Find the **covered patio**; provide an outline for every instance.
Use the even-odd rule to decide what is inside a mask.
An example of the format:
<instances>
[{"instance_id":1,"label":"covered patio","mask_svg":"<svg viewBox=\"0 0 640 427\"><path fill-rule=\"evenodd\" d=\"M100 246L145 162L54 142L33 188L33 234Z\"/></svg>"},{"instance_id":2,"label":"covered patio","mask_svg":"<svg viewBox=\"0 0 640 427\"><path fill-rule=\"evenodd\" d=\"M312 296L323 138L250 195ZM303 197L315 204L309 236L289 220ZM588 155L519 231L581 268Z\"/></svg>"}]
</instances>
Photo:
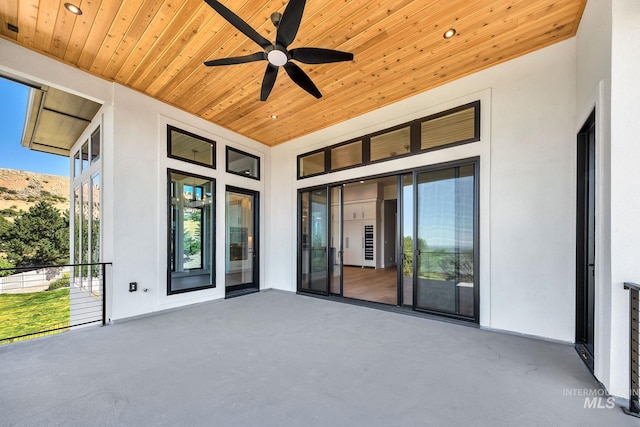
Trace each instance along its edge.
<instances>
[{"instance_id":1,"label":"covered patio","mask_svg":"<svg viewBox=\"0 0 640 427\"><path fill-rule=\"evenodd\" d=\"M107 426L148 425L269 426L512 425L638 425L638 420L624 414L618 405L612 408L596 380L580 360L572 345L548 342L439 321L271 290L231 299L214 301L101 327L95 327L0 347L0 417L2 425L94 425Z\"/></svg>"}]
</instances>

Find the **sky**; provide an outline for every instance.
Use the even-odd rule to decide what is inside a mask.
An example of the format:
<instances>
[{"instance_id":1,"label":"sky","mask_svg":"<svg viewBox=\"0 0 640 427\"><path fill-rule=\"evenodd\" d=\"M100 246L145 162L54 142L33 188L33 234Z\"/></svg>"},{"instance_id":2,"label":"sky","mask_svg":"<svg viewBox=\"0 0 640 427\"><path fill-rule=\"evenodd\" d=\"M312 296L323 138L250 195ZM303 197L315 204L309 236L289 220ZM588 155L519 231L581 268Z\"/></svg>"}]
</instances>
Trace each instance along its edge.
<instances>
[{"instance_id":1,"label":"sky","mask_svg":"<svg viewBox=\"0 0 640 427\"><path fill-rule=\"evenodd\" d=\"M69 158L62 156L39 152L25 148L21 145L21 141L27 102L28 87L0 77L0 168L7 168L63 176L69 176Z\"/></svg>"}]
</instances>

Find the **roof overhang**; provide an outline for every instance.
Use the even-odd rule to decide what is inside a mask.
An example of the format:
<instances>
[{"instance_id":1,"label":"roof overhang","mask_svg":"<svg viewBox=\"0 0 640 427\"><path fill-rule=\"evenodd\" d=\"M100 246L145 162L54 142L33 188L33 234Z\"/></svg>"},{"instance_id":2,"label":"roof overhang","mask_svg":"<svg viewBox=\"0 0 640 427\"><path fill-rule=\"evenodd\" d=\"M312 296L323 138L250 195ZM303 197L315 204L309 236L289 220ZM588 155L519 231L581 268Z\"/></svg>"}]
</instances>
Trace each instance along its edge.
<instances>
[{"instance_id":1,"label":"roof overhang","mask_svg":"<svg viewBox=\"0 0 640 427\"><path fill-rule=\"evenodd\" d=\"M82 134L100 108L101 104L67 92L52 87L30 85L22 139L22 145L33 150L54 154L69 156L70 150Z\"/></svg>"}]
</instances>

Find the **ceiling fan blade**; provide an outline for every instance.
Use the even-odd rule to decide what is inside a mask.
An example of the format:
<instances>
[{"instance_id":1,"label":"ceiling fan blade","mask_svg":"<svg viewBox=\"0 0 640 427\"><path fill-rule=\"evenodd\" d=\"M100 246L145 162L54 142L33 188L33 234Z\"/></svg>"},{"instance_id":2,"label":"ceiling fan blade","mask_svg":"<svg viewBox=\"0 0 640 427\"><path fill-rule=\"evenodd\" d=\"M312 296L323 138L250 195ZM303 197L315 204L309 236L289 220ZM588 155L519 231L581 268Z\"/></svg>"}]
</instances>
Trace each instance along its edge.
<instances>
[{"instance_id":1,"label":"ceiling fan blade","mask_svg":"<svg viewBox=\"0 0 640 427\"><path fill-rule=\"evenodd\" d=\"M217 59L211 60L204 62L204 65L209 66L215 66L232 65L253 62L267 59L267 55L263 52L258 52L250 55L234 57Z\"/></svg>"},{"instance_id":2,"label":"ceiling fan blade","mask_svg":"<svg viewBox=\"0 0 640 427\"><path fill-rule=\"evenodd\" d=\"M277 30L276 43L286 48L292 43L296 36L300 25L304 9L306 4L306 0L290 0L283 14Z\"/></svg>"},{"instance_id":3,"label":"ceiling fan blade","mask_svg":"<svg viewBox=\"0 0 640 427\"><path fill-rule=\"evenodd\" d=\"M285 70L292 80L297 84L303 89L312 95L317 98L321 98L323 96L315 85L302 69L292 62L289 62L284 65Z\"/></svg>"},{"instance_id":4,"label":"ceiling fan blade","mask_svg":"<svg viewBox=\"0 0 640 427\"><path fill-rule=\"evenodd\" d=\"M278 72L278 67L273 65L269 63L266 69L262 84L260 98L261 101L266 101L269 95L272 90L275 83Z\"/></svg>"},{"instance_id":5,"label":"ceiling fan blade","mask_svg":"<svg viewBox=\"0 0 640 427\"><path fill-rule=\"evenodd\" d=\"M273 45L270 42L256 31L243 20L234 13L219 2L215 0L205 0L209 5L232 25L264 49Z\"/></svg>"},{"instance_id":6,"label":"ceiling fan blade","mask_svg":"<svg viewBox=\"0 0 640 427\"><path fill-rule=\"evenodd\" d=\"M318 48L296 48L289 51L291 58L306 64L318 64L338 62L349 61L353 60L354 56L352 53L328 49Z\"/></svg>"}]
</instances>

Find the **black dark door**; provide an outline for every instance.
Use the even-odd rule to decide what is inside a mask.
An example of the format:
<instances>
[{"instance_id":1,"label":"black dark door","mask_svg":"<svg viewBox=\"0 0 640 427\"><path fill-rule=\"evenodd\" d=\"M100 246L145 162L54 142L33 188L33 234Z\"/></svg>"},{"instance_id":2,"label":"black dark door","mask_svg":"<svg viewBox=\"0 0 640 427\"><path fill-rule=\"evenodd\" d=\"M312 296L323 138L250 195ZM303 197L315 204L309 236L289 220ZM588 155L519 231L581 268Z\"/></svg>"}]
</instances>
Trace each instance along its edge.
<instances>
[{"instance_id":1,"label":"black dark door","mask_svg":"<svg viewBox=\"0 0 640 427\"><path fill-rule=\"evenodd\" d=\"M577 218L576 297L576 349L593 372L594 340L595 272L595 245L596 231L595 220L596 216L595 193L596 176L595 171L595 138L595 109L591 114L578 134L577 139L578 166L577 171Z\"/></svg>"},{"instance_id":2,"label":"black dark door","mask_svg":"<svg viewBox=\"0 0 640 427\"><path fill-rule=\"evenodd\" d=\"M329 193L327 187L309 190L299 192L298 247L298 291L317 293L325 295L329 294L329 263L328 243L329 233Z\"/></svg>"},{"instance_id":3,"label":"black dark door","mask_svg":"<svg viewBox=\"0 0 640 427\"><path fill-rule=\"evenodd\" d=\"M258 255L259 243L258 225L259 221L259 192L227 186L226 197L226 250L225 273L225 284L227 296L231 296L234 292L249 289L259 289L259 259Z\"/></svg>"}]
</instances>

